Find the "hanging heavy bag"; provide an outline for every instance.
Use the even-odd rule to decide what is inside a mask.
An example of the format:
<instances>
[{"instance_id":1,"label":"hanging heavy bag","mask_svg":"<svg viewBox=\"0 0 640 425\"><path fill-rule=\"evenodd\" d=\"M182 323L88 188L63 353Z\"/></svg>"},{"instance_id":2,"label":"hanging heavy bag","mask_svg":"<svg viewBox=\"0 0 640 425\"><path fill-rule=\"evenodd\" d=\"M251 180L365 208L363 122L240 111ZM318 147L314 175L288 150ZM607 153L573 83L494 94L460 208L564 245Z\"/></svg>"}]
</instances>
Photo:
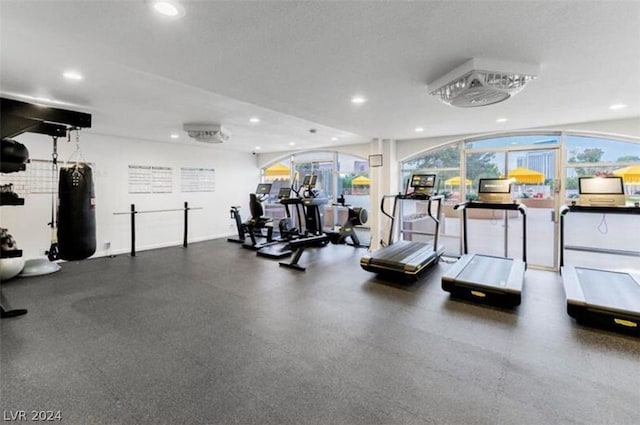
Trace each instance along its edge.
<instances>
[{"instance_id":1,"label":"hanging heavy bag","mask_svg":"<svg viewBox=\"0 0 640 425\"><path fill-rule=\"evenodd\" d=\"M5 173L9 173L23 170L23 166L29 159L29 152L26 146L14 140L5 138L0 141L0 156L1 160L0 167L0 172Z\"/></svg>"},{"instance_id":2,"label":"hanging heavy bag","mask_svg":"<svg viewBox=\"0 0 640 425\"><path fill-rule=\"evenodd\" d=\"M59 189L58 198L59 202L58 209L58 224L57 233L59 258L66 260L80 260L88 258L96 252L95 196L91 166L83 162L78 162L70 166L60 168Z\"/></svg>"}]
</instances>

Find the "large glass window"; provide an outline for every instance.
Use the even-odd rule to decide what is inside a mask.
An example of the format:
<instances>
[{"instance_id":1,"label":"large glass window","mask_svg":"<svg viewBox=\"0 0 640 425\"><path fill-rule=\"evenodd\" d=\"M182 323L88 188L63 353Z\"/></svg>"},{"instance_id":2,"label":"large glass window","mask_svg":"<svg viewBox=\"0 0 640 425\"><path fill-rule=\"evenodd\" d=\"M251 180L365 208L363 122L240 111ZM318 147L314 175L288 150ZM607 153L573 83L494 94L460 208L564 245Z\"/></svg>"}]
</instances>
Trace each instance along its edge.
<instances>
[{"instance_id":1,"label":"large glass window","mask_svg":"<svg viewBox=\"0 0 640 425\"><path fill-rule=\"evenodd\" d=\"M623 178L624 188L628 204L632 205L636 202L640 202L640 144L627 141L607 139L598 137L568 135L566 139L566 176L565 195L567 199L578 198L578 177L601 176L619 176Z\"/></svg>"},{"instance_id":2,"label":"large glass window","mask_svg":"<svg viewBox=\"0 0 640 425\"><path fill-rule=\"evenodd\" d=\"M280 187L290 187L292 183L292 178L296 178L295 185L299 186L305 175L312 174L317 176L316 190L319 196L327 197L328 201L324 208L324 229L333 229L343 224L348 219L348 208L337 204L340 197L344 197L344 204L354 208L358 207L370 210L370 190L369 169L367 159L351 155L325 151L314 151L294 154L266 167L262 171L263 181L274 183L267 208L267 215L277 219L284 217L285 213L284 207L277 200L277 194ZM367 237L358 232L362 244L366 242ZM366 233L368 226L364 225L361 230Z\"/></svg>"},{"instance_id":3,"label":"large glass window","mask_svg":"<svg viewBox=\"0 0 640 425\"><path fill-rule=\"evenodd\" d=\"M522 134L469 139L433 149L403 162L401 166L402 191L411 173L434 172L439 176L438 192L445 196L442 231L446 254L459 254L455 241L459 242L460 230L458 214L453 211L453 205L464 200L475 199L479 179L487 177L514 177L514 198L528 206L529 241L528 246L530 263L544 266L554 264L554 219L557 208L563 199L568 202L578 197L578 177L618 175L623 178L627 206L640 202L640 141L605 137L554 132L540 134ZM638 220L630 216L609 215L602 217L577 216L570 217L575 226L567 229L567 242L598 246L604 236L615 239L609 242L623 250L638 251L637 232ZM485 245L495 248L495 255L502 255L503 248L500 242L485 243L504 223L495 216L485 217L470 217L470 248L477 250ZM604 255L600 261L597 255L584 252L572 252L567 255L571 262L606 268L607 264L619 266L629 261L629 257ZM510 236L508 250L510 256L518 257L521 250L519 228L521 221L517 216L508 219ZM420 216L419 206L406 205L404 219L410 221ZM461 168L465 170L465 176L460 175ZM464 158L464 167L459 166Z\"/></svg>"},{"instance_id":4,"label":"large glass window","mask_svg":"<svg viewBox=\"0 0 640 425\"><path fill-rule=\"evenodd\" d=\"M566 201L570 202L578 198L578 181L580 177L603 176L620 176L623 180L626 202L630 206L640 201L640 144L628 141L599 137L568 135L566 139L565 192ZM566 218L565 241L568 245L572 245L629 251L640 251L640 246L637 235L640 234L640 221L636 216L607 214L571 214ZM565 263L570 264L612 269L625 268L638 263L634 257L569 250L565 254Z\"/></svg>"}]
</instances>

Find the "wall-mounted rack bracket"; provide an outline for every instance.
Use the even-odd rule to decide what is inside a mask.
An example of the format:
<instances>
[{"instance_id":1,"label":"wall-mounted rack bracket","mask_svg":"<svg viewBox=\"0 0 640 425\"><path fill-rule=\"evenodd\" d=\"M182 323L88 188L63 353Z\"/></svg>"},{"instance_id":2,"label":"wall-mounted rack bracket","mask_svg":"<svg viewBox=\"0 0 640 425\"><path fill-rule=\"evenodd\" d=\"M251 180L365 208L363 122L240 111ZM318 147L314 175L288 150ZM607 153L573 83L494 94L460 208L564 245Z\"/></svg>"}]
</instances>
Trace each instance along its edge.
<instances>
[{"instance_id":1,"label":"wall-mounted rack bracket","mask_svg":"<svg viewBox=\"0 0 640 425\"><path fill-rule=\"evenodd\" d=\"M11 138L26 132L45 134L52 136L62 137L66 135L68 127L91 128L91 114L45 106L36 105L8 98L0 97L0 126L2 138Z\"/></svg>"}]
</instances>

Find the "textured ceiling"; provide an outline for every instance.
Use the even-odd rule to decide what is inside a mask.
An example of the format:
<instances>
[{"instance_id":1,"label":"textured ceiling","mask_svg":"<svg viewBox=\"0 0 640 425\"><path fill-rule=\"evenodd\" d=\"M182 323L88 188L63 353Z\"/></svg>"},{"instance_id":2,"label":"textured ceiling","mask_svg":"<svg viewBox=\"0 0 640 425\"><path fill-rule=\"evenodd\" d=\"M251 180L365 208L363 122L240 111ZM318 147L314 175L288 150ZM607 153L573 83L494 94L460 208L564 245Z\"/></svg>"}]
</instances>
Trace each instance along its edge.
<instances>
[{"instance_id":1,"label":"textured ceiling","mask_svg":"<svg viewBox=\"0 0 640 425\"><path fill-rule=\"evenodd\" d=\"M640 115L640 2L515 1L437 2L223 2L205 1L183 2L187 14L180 20L163 19L152 12L148 1L0 1L1 68L0 91L6 95L44 96L69 103L65 106L94 114L94 132L168 142L168 133L180 131L182 143L188 138L180 130L184 121L218 121L233 131L233 137L224 148L251 151L258 145L265 151L297 149L360 142L376 137L399 139L524 128ZM541 64L540 77L513 99L484 108L458 109L445 106L428 94L426 84L473 57ZM81 70L87 79L74 83L64 81L60 72L70 68ZM363 94L369 101L357 107L349 101L353 94ZM626 103L630 107L616 112L607 109L611 103ZM253 126L247 119L258 115L262 123ZM504 124L495 123L500 116L510 119ZM424 133L414 133L414 127L424 127Z\"/></svg>"}]
</instances>

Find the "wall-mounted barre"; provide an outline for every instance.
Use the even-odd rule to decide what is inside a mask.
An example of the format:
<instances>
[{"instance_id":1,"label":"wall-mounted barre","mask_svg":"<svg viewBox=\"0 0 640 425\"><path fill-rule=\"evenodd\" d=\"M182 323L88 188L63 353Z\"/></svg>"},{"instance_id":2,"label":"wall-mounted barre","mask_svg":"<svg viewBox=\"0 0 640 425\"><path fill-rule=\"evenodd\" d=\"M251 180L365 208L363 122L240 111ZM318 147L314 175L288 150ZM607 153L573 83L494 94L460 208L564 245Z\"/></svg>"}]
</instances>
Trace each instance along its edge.
<instances>
[{"instance_id":1,"label":"wall-mounted barre","mask_svg":"<svg viewBox=\"0 0 640 425\"><path fill-rule=\"evenodd\" d=\"M130 204L130 211L126 212L114 212L113 215L130 215L131 231L131 256L136 256L135 233L135 214L157 213L168 212L184 211L184 220L183 243L183 247L188 247L188 210L200 210L204 208L200 207L189 207L188 202L184 202L184 207L176 209L164 209L154 210L136 211L135 204Z\"/></svg>"}]
</instances>

